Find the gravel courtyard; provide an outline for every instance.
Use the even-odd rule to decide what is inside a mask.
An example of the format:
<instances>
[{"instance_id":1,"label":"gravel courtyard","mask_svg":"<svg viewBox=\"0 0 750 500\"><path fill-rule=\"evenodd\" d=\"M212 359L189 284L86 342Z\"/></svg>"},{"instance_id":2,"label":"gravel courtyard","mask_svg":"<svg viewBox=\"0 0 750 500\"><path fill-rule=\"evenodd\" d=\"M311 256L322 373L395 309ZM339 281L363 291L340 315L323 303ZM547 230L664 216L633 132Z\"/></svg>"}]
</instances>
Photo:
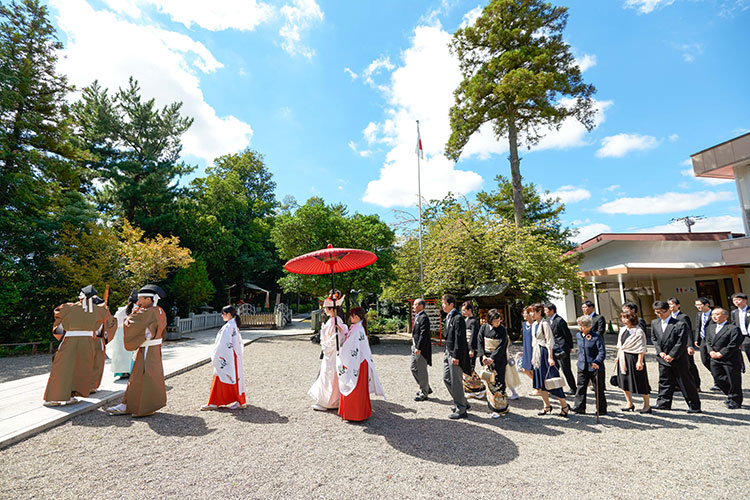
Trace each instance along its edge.
<instances>
[{"instance_id":1,"label":"gravel courtyard","mask_svg":"<svg viewBox=\"0 0 750 500\"><path fill-rule=\"evenodd\" d=\"M537 416L542 400L528 396L512 402L510 414L493 421L485 402L473 400L469 420L449 421L450 403L441 378L442 356L435 346L430 376L435 397L426 403L413 402L416 386L409 371L409 340L390 338L373 347L374 361L389 399L373 398L373 417L363 423L343 423L334 412L313 412L306 392L317 375L319 347L303 336L258 340L245 348L244 360L249 405L245 410L197 411L207 398L212 371L209 364L167 380L168 405L153 416L140 419L107 416L101 409L79 416L65 424L0 451L0 498L17 499L156 499L301 498L403 499L432 498L651 498L712 499L745 497L750 486L747 469L750 453L750 410L729 411L721 403L723 397L717 393L701 392L704 414L687 416L685 402L677 394L672 411L645 415L618 412L624 401L619 391L607 390L611 414L595 424L593 394L589 397L589 415ZM656 387L656 364L652 355L647 359L652 387ZM704 390L711 376L700 366ZM529 379L523 376L522 396L530 391ZM750 388L750 376L744 375L743 383Z\"/></svg>"}]
</instances>

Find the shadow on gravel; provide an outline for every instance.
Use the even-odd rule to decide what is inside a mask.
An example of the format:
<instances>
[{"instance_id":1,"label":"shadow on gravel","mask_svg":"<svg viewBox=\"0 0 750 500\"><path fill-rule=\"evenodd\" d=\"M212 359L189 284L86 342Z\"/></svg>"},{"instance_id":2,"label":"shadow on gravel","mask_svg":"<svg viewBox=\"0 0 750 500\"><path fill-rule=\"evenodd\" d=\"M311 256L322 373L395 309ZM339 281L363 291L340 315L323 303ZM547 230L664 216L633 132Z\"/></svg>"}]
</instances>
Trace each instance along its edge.
<instances>
[{"instance_id":1,"label":"shadow on gravel","mask_svg":"<svg viewBox=\"0 0 750 500\"><path fill-rule=\"evenodd\" d=\"M156 433L162 436L205 436L215 431L215 429L209 429L206 423L202 418L193 416L185 415L162 413L158 412L150 416L137 419L143 421Z\"/></svg>"},{"instance_id":2,"label":"shadow on gravel","mask_svg":"<svg viewBox=\"0 0 750 500\"><path fill-rule=\"evenodd\" d=\"M231 413L238 421L255 424L285 424L289 422L289 418L274 411L254 406L248 404L246 408L241 410L218 410L224 412Z\"/></svg>"},{"instance_id":3,"label":"shadow on gravel","mask_svg":"<svg viewBox=\"0 0 750 500\"><path fill-rule=\"evenodd\" d=\"M373 401L373 411L386 418L368 421L364 429L365 433L382 436L396 450L411 456L437 463L472 467L500 465L511 462L519 456L516 444L496 431L472 424L470 420L453 421L448 419L424 418L404 418L397 414L416 413L414 409L406 408L397 404L381 401ZM493 454L477 454L476 449L493 449Z\"/></svg>"}]
</instances>

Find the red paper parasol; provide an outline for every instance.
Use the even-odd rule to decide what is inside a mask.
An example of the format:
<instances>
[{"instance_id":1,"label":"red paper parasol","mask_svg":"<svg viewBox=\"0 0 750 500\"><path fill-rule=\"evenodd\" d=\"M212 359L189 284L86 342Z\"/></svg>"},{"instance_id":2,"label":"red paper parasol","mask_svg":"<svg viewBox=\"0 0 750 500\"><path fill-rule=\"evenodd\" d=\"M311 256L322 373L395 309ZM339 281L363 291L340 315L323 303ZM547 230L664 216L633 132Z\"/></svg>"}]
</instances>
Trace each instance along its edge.
<instances>
[{"instance_id":1,"label":"red paper parasol","mask_svg":"<svg viewBox=\"0 0 750 500\"><path fill-rule=\"evenodd\" d=\"M377 261L377 256L373 253L365 250L344 248L333 248L330 243L327 248L302 255L289 260L284 267L286 271L297 274L316 275L331 274L331 291L335 290L334 273L344 272L359 269L370 265ZM336 315L334 315L334 326L336 321ZM338 348L338 336L337 338L337 350Z\"/></svg>"}]
</instances>

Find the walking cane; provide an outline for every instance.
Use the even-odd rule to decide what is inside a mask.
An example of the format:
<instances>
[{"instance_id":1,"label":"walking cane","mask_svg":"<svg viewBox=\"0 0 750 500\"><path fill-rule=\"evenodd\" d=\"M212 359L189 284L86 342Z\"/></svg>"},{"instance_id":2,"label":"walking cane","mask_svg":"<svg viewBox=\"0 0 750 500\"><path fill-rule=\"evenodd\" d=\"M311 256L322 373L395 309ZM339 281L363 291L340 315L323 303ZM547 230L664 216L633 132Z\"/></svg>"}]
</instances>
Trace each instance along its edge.
<instances>
[{"instance_id":1,"label":"walking cane","mask_svg":"<svg viewBox=\"0 0 750 500\"><path fill-rule=\"evenodd\" d=\"M599 423L599 413L600 409L599 396L599 382L598 384L599 376L599 371L598 367L595 371L595 381L596 385L595 389L596 397L596 421L598 425Z\"/></svg>"}]
</instances>

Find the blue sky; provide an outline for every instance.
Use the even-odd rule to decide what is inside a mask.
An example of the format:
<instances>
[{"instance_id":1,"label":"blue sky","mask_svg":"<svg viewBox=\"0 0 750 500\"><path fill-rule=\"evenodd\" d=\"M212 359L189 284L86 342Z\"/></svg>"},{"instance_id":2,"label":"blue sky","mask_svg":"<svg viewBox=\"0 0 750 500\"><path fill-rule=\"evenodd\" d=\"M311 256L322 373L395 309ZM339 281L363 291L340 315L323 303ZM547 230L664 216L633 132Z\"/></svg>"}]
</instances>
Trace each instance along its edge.
<instances>
[{"instance_id":1,"label":"blue sky","mask_svg":"<svg viewBox=\"0 0 750 500\"><path fill-rule=\"evenodd\" d=\"M436 199L451 191L471 197L479 190L492 188L495 174L509 175L507 143L483 132L472 139L459 163L453 164L442 155L450 131L447 115L460 74L446 45L455 30L474 19L485 2L455 0L411 1L236 0L49 0L52 17L65 47L58 69L80 88L97 79L110 90L125 85L130 74L140 81L145 96L155 97L159 104L182 100L185 114L196 118L193 127L184 137L184 160L199 166L198 175L215 157L250 147L262 153L277 182L277 198L292 194L301 204L312 195L348 205L351 211L380 214L386 221L394 221L393 209L416 212L416 122L419 118L426 158L422 165L422 195ZM590 134L574 121L547 135L537 148L523 151L522 175L566 201L565 222L581 229L580 241L602 232L681 231L685 226L668 224L672 218L690 215L706 217L693 230L742 230L735 184L694 179L688 155L750 131L750 43L746 33L750 20L750 0L570 0L566 38L588 82L597 86L597 126Z\"/></svg>"}]
</instances>

